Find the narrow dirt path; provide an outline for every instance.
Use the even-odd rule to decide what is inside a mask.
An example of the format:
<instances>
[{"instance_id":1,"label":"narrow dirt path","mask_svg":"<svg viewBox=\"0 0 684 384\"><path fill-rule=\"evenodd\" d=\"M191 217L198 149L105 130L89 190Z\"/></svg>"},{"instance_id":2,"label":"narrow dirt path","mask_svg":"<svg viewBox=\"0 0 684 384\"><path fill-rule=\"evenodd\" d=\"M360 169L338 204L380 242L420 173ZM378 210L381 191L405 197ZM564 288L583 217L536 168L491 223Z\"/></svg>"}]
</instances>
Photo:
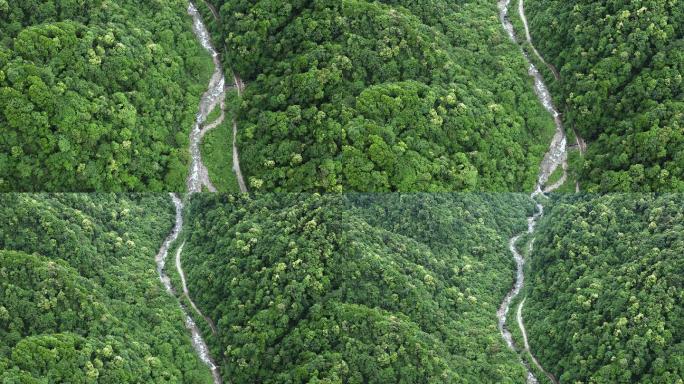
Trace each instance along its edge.
<instances>
[{"instance_id":1,"label":"narrow dirt path","mask_svg":"<svg viewBox=\"0 0 684 384\"><path fill-rule=\"evenodd\" d=\"M520 0L518 10L519 15L524 25L526 39L535 54L538 58L553 74L556 81L560 81L561 77L559 72L555 66L547 62L539 52L533 43L528 22L525 11L524 4L524 0ZM580 155L584 156L586 152L587 146L585 141L578 133L573 126L572 130L575 136L577 145L580 151ZM577 189L579 189L579 184L576 182Z\"/></svg>"},{"instance_id":2,"label":"narrow dirt path","mask_svg":"<svg viewBox=\"0 0 684 384\"><path fill-rule=\"evenodd\" d=\"M203 318L211 328L213 334L215 335L218 333L213 321L209 317L205 316L190 297L187 285L185 273L182 267L181 260L181 254L185 244L184 241L177 250L176 255L176 267L180 277L181 278L183 294L197 314Z\"/></svg>"},{"instance_id":3,"label":"narrow dirt path","mask_svg":"<svg viewBox=\"0 0 684 384\"><path fill-rule=\"evenodd\" d=\"M509 18L509 8L511 0L500 0L498 5L500 10L500 20L510 39L518 46L528 65L528 73L534 82L534 91L541 103L547 111L553 118L556 129L554 136L549 146L549 149L541 163L538 181L538 187L539 191L543 191L545 185L550 175L560 166L566 168L568 167L563 165L567 162L567 139L562 121L561 116L554 105L550 92L541 74L537 68L532 62L528 54L524 51L520 45L513 26Z\"/></svg>"},{"instance_id":4,"label":"narrow dirt path","mask_svg":"<svg viewBox=\"0 0 684 384\"><path fill-rule=\"evenodd\" d=\"M512 334L506 324L507 316L513 301L520 293L524 285L524 268L525 260L516 247L517 242L523 234L519 234L509 239L509 250L513 256L516 266L516 277L514 285L504 298L497 312L498 326L500 332L508 348L516 352L518 351L514 342ZM543 206L536 202L536 212L530 217L528 217L528 228L527 233L532 234L535 229L537 221L543 214ZM526 361L519 357L520 361L527 373L527 384L538 384L538 380L530 368ZM531 196L534 200L535 193Z\"/></svg>"},{"instance_id":5,"label":"narrow dirt path","mask_svg":"<svg viewBox=\"0 0 684 384\"><path fill-rule=\"evenodd\" d=\"M529 354L534 365L541 371L555 384L559 384L559 383L555 376L546 371L541 365L536 358L531 352L528 340L526 328L525 328L522 315L522 309L524 305L526 298L524 298L519 305L517 311L516 318L523 337L524 347L525 352Z\"/></svg>"},{"instance_id":6,"label":"narrow dirt path","mask_svg":"<svg viewBox=\"0 0 684 384\"><path fill-rule=\"evenodd\" d=\"M193 18L193 30L203 48L211 54L214 67L214 72L210 80L207 91L201 97L199 108L193 128L190 134L190 147L191 161L190 172L186 181L187 191L191 194L199 192L205 187L211 192L217 191L210 179L207 168L202 160L200 146L203 138L208 132L217 127L225 120L225 99L226 91L232 87L226 87L225 78L218 53L212 45L209 33L198 11L193 2L189 1L187 13ZM177 239L183 227L183 203L176 194L170 194L176 209L175 224L171 232L165 240L155 258L159 277L169 294L176 295L170 279L165 270L166 261L169 248ZM208 346L203 338L199 329L183 304L179 302L180 307L185 317L185 326L191 332L192 345L199 358L210 368L214 384L223 384L219 369L210 354ZM218 333L213 321L202 313L191 298L187 287L186 276L182 268L181 257L184 243L176 251L176 267L181 279L183 293L195 312L207 322L214 334ZM216 108L220 108L220 114L218 118L209 124L205 125L208 116ZM209 4L214 17L218 16L214 7Z\"/></svg>"},{"instance_id":7,"label":"narrow dirt path","mask_svg":"<svg viewBox=\"0 0 684 384\"><path fill-rule=\"evenodd\" d=\"M214 103L210 104L203 98L195 127L191 136L191 152L193 161L187 183L189 192L200 192L203 186L211 192L216 192L216 188L211 183L206 166L202 162L200 150L201 141L206 133L223 123L225 119L225 100L226 90L237 89L240 98L244 90L244 83L234 71L234 85L226 87L219 54L212 45L209 33L192 1L188 12L193 17L195 33L205 49L211 52L215 67L215 71L207 94L211 91L216 77L220 75L223 86ZM239 152L237 142L238 127L236 118L232 117L232 155L233 169L241 193L249 193L241 170ZM216 107L216 102L220 108L221 113L218 119L212 123L202 128L208 114ZM204 4L209 8L215 21L220 25L221 21L216 7L209 1L203 0ZM223 48L227 50L225 43Z\"/></svg>"},{"instance_id":8,"label":"narrow dirt path","mask_svg":"<svg viewBox=\"0 0 684 384\"><path fill-rule=\"evenodd\" d=\"M563 185L567 179L567 140L560 113L556 110L550 93L540 73L527 54L519 44L514 28L509 18L509 12L510 0L500 0L498 4L500 12L500 20L510 39L517 44L528 64L528 72L534 81L534 91L544 107L553 118L557 130L541 163L536 186L530 197L536 204L536 212L528 218L528 226L526 234L533 235L538 221L544 214L544 207L537 200ZM516 278L513 286L504 298L497 312L498 326L503 339L512 351L520 352L516 346L511 333L506 324L506 319L512 302L520 293L524 285L524 266L525 260L516 247L516 243L523 234L519 234L509 239L509 250L513 256L516 266ZM533 362L553 383L557 383L555 377L543 368L531 352L527 341L525 341L525 349L532 358ZM527 371L527 384L537 384L538 380L530 368L529 364L519 355L520 362ZM558 167L562 167L563 175L559 181L550 186L546 185L550 177ZM522 321L522 305L518 307L520 319L518 325L526 339L527 332ZM525 18L523 18L528 39L531 45L531 39ZM522 2L518 10L524 15Z\"/></svg>"},{"instance_id":9,"label":"narrow dirt path","mask_svg":"<svg viewBox=\"0 0 684 384\"><path fill-rule=\"evenodd\" d=\"M203 0L204 4L205 3L212 13L214 19L217 20L219 19L219 15L214 5L210 2L206 0Z\"/></svg>"},{"instance_id":10,"label":"narrow dirt path","mask_svg":"<svg viewBox=\"0 0 684 384\"><path fill-rule=\"evenodd\" d=\"M179 197L175 194L170 194L172 200L176 210L175 219L175 223L171 232L164 241L160 249L155 258L157 266L157 273L168 293L175 296L175 291L165 269L169 248L177 239L183 227L183 215L182 217L183 204ZM180 309L185 317L185 326L190 331L191 335L192 344L199 358L210 368L212 375L214 384L222 384L222 380L217 366L209 353L209 349L201 334L199 329L191 317L183 304L179 302Z\"/></svg>"},{"instance_id":11,"label":"narrow dirt path","mask_svg":"<svg viewBox=\"0 0 684 384\"><path fill-rule=\"evenodd\" d=\"M554 76L556 81L560 81L560 75L557 69L552 65L546 62L542 55L538 51L532 42L532 40L528 23L524 10L524 0L520 0L519 3L518 11L524 25L525 33L527 41L530 45L533 51L540 61L546 66L547 66Z\"/></svg>"},{"instance_id":12,"label":"narrow dirt path","mask_svg":"<svg viewBox=\"0 0 684 384\"><path fill-rule=\"evenodd\" d=\"M247 193L248 191L241 170L240 166L239 153L237 143L237 135L238 131L237 122L234 116L233 119L233 140L232 144L233 150L233 169L236 175L236 176L241 193ZM234 78L235 84L237 88L238 96L241 97L244 90L244 84L241 78L236 74L234 74Z\"/></svg>"}]
</instances>

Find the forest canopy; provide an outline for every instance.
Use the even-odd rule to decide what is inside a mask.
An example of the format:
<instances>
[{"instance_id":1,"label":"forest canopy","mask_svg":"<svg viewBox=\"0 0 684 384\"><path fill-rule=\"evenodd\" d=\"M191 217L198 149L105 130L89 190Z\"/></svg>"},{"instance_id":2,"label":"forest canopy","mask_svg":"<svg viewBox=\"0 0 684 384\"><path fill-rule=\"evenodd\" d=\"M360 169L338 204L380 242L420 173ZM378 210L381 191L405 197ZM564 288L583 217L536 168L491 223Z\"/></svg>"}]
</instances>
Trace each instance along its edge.
<instances>
[{"instance_id":1,"label":"forest canopy","mask_svg":"<svg viewBox=\"0 0 684 384\"><path fill-rule=\"evenodd\" d=\"M0 382L7 383L211 383L210 371L195 355L177 301L165 291L155 272L154 256L173 225L174 211L168 195L114 195L94 194L72 195L20 194L0 194L0 281Z\"/></svg>"},{"instance_id":2,"label":"forest canopy","mask_svg":"<svg viewBox=\"0 0 684 384\"><path fill-rule=\"evenodd\" d=\"M466 383L481 382L524 383L525 373L515 354L507 348L497 330L496 309L513 281L513 260L507 249L508 237L526 228L526 217L534 208L528 196L511 194L484 195L419 194L411 195L312 195L258 194L253 197L205 194L192 196L186 212L187 224L184 234L183 264L195 302L218 327L217 335L206 334L214 358L221 367L223 376L237 382L286 383L330 382L335 383Z\"/></svg>"},{"instance_id":3,"label":"forest canopy","mask_svg":"<svg viewBox=\"0 0 684 384\"><path fill-rule=\"evenodd\" d=\"M537 167L554 129L553 122L535 97L522 54L506 36L498 20L495 1L458 2L439 0L427 2L401 1L331 0L301 1L230 1L212 0L220 19L212 23L215 41L223 45L225 68L231 68L247 82L238 117L241 166L253 190L272 191L519 191L531 189L537 175ZM212 20L212 14L205 8L206 20Z\"/></svg>"},{"instance_id":4,"label":"forest canopy","mask_svg":"<svg viewBox=\"0 0 684 384\"><path fill-rule=\"evenodd\" d=\"M530 342L543 366L558 374L561 383L678 383L684 381L684 256L684 195L625 194L600 196L584 195L564 197L556 200L546 216L540 223L530 260L529 294L524 311Z\"/></svg>"},{"instance_id":5,"label":"forest canopy","mask_svg":"<svg viewBox=\"0 0 684 384\"><path fill-rule=\"evenodd\" d=\"M0 0L0 191L140 191L183 190L189 159L187 148L188 138L199 100L211 72L211 60L193 36L190 17L186 14L187 0L141 1L124 0L42 1L34 0L8 1Z\"/></svg>"},{"instance_id":6,"label":"forest canopy","mask_svg":"<svg viewBox=\"0 0 684 384\"><path fill-rule=\"evenodd\" d=\"M439 194L255 194L251 195L195 194L186 198L181 258L192 299L217 331L212 333L204 321L197 320L224 379L242 383L525 383L526 371L517 353L507 348L497 328L497 308L516 278L508 239L527 230L527 218L536 210L532 200L524 194ZM154 256L174 223L174 208L167 194L0 194L0 251L0 381L11 383L69 382L74 383L211 383L209 371L193 350L178 301L166 292L154 270ZM558 194L545 201L545 213L532 236L523 236L527 257L523 313L532 350L543 366L565 383L676 383L684 379L684 195L606 195Z\"/></svg>"},{"instance_id":7,"label":"forest canopy","mask_svg":"<svg viewBox=\"0 0 684 384\"><path fill-rule=\"evenodd\" d=\"M649 191L684 191L684 51L684 8L681 2L666 0L613 1L547 0L526 0L525 4L535 43L545 57L559 69L561 77L558 96L567 107L564 117L569 127L575 128L590 143L580 175L583 188L591 192Z\"/></svg>"}]
</instances>

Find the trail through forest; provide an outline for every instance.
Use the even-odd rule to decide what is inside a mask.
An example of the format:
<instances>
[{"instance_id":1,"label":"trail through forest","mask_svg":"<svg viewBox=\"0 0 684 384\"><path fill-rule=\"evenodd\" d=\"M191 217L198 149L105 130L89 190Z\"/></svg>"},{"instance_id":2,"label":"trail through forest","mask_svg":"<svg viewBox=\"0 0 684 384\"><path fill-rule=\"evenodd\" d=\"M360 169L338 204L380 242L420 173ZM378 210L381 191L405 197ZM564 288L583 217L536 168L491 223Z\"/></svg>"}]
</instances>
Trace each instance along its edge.
<instances>
[{"instance_id":1,"label":"trail through forest","mask_svg":"<svg viewBox=\"0 0 684 384\"><path fill-rule=\"evenodd\" d=\"M237 131L238 133L237 122L234 116L233 118L233 138L232 142L233 154L233 169L236 175L240 191L243 193L247 193L248 191L244 181L240 166L239 153L237 145ZM234 74L235 85L237 89L238 93L238 97L241 97L242 93L244 89L244 84L241 78L236 74Z\"/></svg>"},{"instance_id":2,"label":"trail through forest","mask_svg":"<svg viewBox=\"0 0 684 384\"><path fill-rule=\"evenodd\" d=\"M529 355L534 365L548 377L554 384L558 384L557 379L543 368L536 358L531 352L530 348L526 329L524 325L522 314L522 309L524 305L526 298L524 298L518 306L516 317L518 325L521 330L525 350Z\"/></svg>"},{"instance_id":3,"label":"trail through forest","mask_svg":"<svg viewBox=\"0 0 684 384\"><path fill-rule=\"evenodd\" d=\"M165 271L165 267L169 249L177 239L183 227L183 218L182 214L183 204L179 197L175 194L170 194L176 211L175 216L175 223L172 231L164 241L155 259L157 266L157 272L168 293L175 296L175 291L169 277ZM209 353L208 347L202 336L198 327L189 314L185 306L179 302L180 307L186 319L186 327L191 333L192 344L198 356L210 369L212 373L214 384L221 384L222 382L218 368Z\"/></svg>"},{"instance_id":4,"label":"trail through forest","mask_svg":"<svg viewBox=\"0 0 684 384\"><path fill-rule=\"evenodd\" d=\"M548 188L544 189L549 178L559 165L563 168L563 176L561 180L564 181L567 177L567 140L560 113L555 108L550 92L547 87L541 74L537 68L532 62L528 54L520 46L520 49L528 64L528 72L534 81L534 89L537 96L542 104L554 120L556 130L548 151L544 157L541 164L537 185L540 192L550 192L553 188ZM501 0L499 3L500 15L500 19L511 40L517 44L518 42L514 28L509 18L509 10L510 0Z\"/></svg>"},{"instance_id":5,"label":"trail through forest","mask_svg":"<svg viewBox=\"0 0 684 384\"><path fill-rule=\"evenodd\" d=\"M236 74L234 77L235 85L226 87L225 78L219 56L212 44L209 33L203 21L199 12L193 3L189 1L188 14L193 18L193 30L203 48L211 54L214 66L214 72L210 80L208 88L201 99L194 126L190 135L190 151L192 159L190 173L187 180L187 189L189 194L202 192L203 186L211 192L218 192L209 177L207 168L202 160L200 147L203 137L210 131L224 122L225 118L225 98L227 90L237 87L239 95L245 87L242 81ZM164 242L156 257L157 271L162 282L170 294L176 294L171 282L165 271L165 265L170 245L176 241L183 227L182 202L177 195L171 194L176 211L175 224L172 231ZM186 326L191 333L193 346L198 356L210 369L212 373L214 384L221 384L222 382L218 367L210 355L208 347L201 334L199 329L183 304L179 304L186 318ZM186 298L195 312L210 326L212 333L217 334L217 328L211 319L204 315L191 298L187 285L186 276L182 266L181 256L185 243L178 247L175 257L176 267L182 283L182 293ZM233 168L236 173L241 192L247 192L239 165L239 155L237 149L237 123L233 117ZM205 126L208 117L216 107L220 108L220 113L217 119ZM211 4L207 3L214 17L218 16L215 9Z\"/></svg>"},{"instance_id":6,"label":"trail through forest","mask_svg":"<svg viewBox=\"0 0 684 384\"><path fill-rule=\"evenodd\" d=\"M552 72L556 81L560 80L560 75L556 68L545 61L543 57L538 51L532 42L529 26L524 10L524 0L520 0L519 3L518 11L523 23L525 31L526 38L532 49L535 54L543 64L549 68Z\"/></svg>"},{"instance_id":7,"label":"trail through forest","mask_svg":"<svg viewBox=\"0 0 684 384\"><path fill-rule=\"evenodd\" d=\"M530 33L529 24L525 12L524 4L524 0L520 0L519 3L518 12L524 26L526 38L527 43L528 43L535 54L538 58L553 74L556 81L560 81L561 79L559 72L555 66L547 62L539 52L534 44L533 45L532 38ZM577 131L573 129L574 134L576 139L576 144L579 150L582 155L586 152L586 143L583 138L579 135Z\"/></svg>"},{"instance_id":8,"label":"trail through forest","mask_svg":"<svg viewBox=\"0 0 684 384\"><path fill-rule=\"evenodd\" d=\"M187 189L189 193L201 192L203 187L212 192L217 192L216 188L211 182L206 165L203 162L201 154L201 142L206 133L217 127L225 121L225 97L227 91L237 87L240 94L244 86L239 77L235 76L235 85L227 86L219 55L212 44L209 32L202 20L202 16L191 1L188 7L188 14L193 18L193 30L202 47L211 54L214 66L214 72L210 80L208 88L201 99L193 128L190 134L190 144L191 164L187 182ZM233 117L233 168L237 177L241 192L247 192L239 165L239 158L236 141L237 131L237 123ZM218 118L209 124L205 125L208 116L216 108L220 108L220 114ZM215 8L209 7L215 15Z\"/></svg>"},{"instance_id":9,"label":"trail through forest","mask_svg":"<svg viewBox=\"0 0 684 384\"><path fill-rule=\"evenodd\" d=\"M184 241L178 248L176 252L176 267L178 272L181 279L183 294L197 314L205 320L210 327L214 335L218 332L213 321L209 317L205 316L197 306L190 296L189 291L187 286L187 282L185 273L182 267L181 258L182 251L184 247L185 243Z\"/></svg>"},{"instance_id":10,"label":"trail through forest","mask_svg":"<svg viewBox=\"0 0 684 384\"><path fill-rule=\"evenodd\" d=\"M536 202L536 212L528 220L527 234L533 235L537 223L544 213L543 207L536 198L543 198L545 193L549 193L562 186L567 179L567 139L560 115L554 106L550 93L540 73L526 52L520 47L521 51L529 66L528 73L534 80L534 89L540 101L552 116L556 126L556 131L549 148L541 163L539 175L535 189L530 197ZM524 259L516 247L516 243L523 234L519 234L511 238L509 242L509 249L513 256L516 264L516 277L514 285L504 298L497 312L499 330L508 347L512 350L518 352L510 331L505 323L512 302L519 294L524 284ZM518 308L518 323L524 338L524 351L529 354L533 362L548 378L552 382L557 384L558 382L554 375L545 370L539 363L530 349L526 338L527 332L522 317L523 300ZM509 12L510 0L500 0L499 5L501 22L509 37L518 45L518 40L513 26L509 18ZM533 384L539 383L526 360L520 355L520 360L527 372L527 384ZM549 186L545 185L551 175L558 167L562 167L563 175L559 181ZM528 29L523 6L521 1L519 9L526 30L527 40L532 46L535 53L540 56L532 44Z\"/></svg>"}]
</instances>

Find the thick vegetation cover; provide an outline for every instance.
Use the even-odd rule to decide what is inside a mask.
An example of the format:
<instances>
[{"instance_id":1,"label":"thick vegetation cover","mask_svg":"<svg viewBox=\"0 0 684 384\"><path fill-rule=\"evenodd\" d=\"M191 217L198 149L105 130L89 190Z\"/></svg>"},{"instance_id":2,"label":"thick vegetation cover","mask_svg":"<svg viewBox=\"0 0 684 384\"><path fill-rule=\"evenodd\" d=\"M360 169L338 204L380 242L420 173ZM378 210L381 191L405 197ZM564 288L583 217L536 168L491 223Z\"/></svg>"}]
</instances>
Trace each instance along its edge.
<instances>
[{"instance_id":1,"label":"thick vegetation cover","mask_svg":"<svg viewBox=\"0 0 684 384\"><path fill-rule=\"evenodd\" d=\"M531 258L529 286L530 290L524 313L532 347L544 366L556 374L562 383L681 383L684 379L684 256L684 195L609 195L605 196L568 196L556 201L550 211L540 224Z\"/></svg>"},{"instance_id":2,"label":"thick vegetation cover","mask_svg":"<svg viewBox=\"0 0 684 384\"><path fill-rule=\"evenodd\" d=\"M236 106L239 105L238 101L237 91L229 91L226 95L226 104L224 121L215 128L207 133L202 139L201 148L202 159L208 170L210 179L212 183L219 191L232 193L240 191L235 171L233 169L233 150L232 146L233 138L233 117L235 113ZM214 114L206 120L209 122L213 121L212 117L218 117L219 112L219 108L216 108Z\"/></svg>"},{"instance_id":3,"label":"thick vegetation cover","mask_svg":"<svg viewBox=\"0 0 684 384\"><path fill-rule=\"evenodd\" d=\"M539 162L553 131L553 122L535 97L522 55L505 34L497 18L496 2L480 0L454 2L445 0L417 1L317 0L313 1L237 0L231 1L213 0L220 17L213 25L216 44L224 50L225 67L234 69L248 83L238 116L242 168L252 189L271 191L373 191L498 190L517 191L532 188Z\"/></svg>"},{"instance_id":4,"label":"thick vegetation cover","mask_svg":"<svg viewBox=\"0 0 684 384\"><path fill-rule=\"evenodd\" d=\"M211 377L207 368L194 354L178 304L164 289L155 272L154 256L173 223L173 208L167 195L126 196L104 195L42 195L0 194L0 288L0 383L211 383Z\"/></svg>"},{"instance_id":5,"label":"thick vegetation cover","mask_svg":"<svg viewBox=\"0 0 684 384\"><path fill-rule=\"evenodd\" d=\"M513 281L513 261L507 249L507 238L526 227L525 218L533 208L529 199L521 195L395 195L354 196L284 195L260 195L252 196L194 195L187 209L183 263L196 304L216 323L218 334L206 336L225 377L237 382L286 383L469 383L482 382L525 383L525 374L514 353L507 349L497 330L496 308Z\"/></svg>"},{"instance_id":6,"label":"thick vegetation cover","mask_svg":"<svg viewBox=\"0 0 684 384\"><path fill-rule=\"evenodd\" d=\"M665 0L603 1L569 0L527 0L525 4L536 44L549 61L557 66L561 75L559 96L567 105L565 120L589 141L590 145L581 174L583 186L592 191L684 191L684 43L684 8L681 1Z\"/></svg>"},{"instance_id":7,"label":"thick vegetation cover","mask_svg":"<svg viewBox=\"0 0 684 384\"><path fill-rule=\"evenodd\" d=\"M80 0L76 1L0 0L0 191L93 191L182 190L188 167L187 142L199 99L211 71L211 61L195 39L191 29L191 19L186 15L187 1Z\"/></svg>"}]
</instances>

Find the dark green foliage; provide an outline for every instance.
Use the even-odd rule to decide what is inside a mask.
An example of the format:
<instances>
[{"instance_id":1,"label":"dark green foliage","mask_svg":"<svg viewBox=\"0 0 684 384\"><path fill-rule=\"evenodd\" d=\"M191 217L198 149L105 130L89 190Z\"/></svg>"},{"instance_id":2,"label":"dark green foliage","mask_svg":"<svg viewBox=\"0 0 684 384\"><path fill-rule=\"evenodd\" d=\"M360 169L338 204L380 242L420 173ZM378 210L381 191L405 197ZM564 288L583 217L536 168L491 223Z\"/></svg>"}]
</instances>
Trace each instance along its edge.
<instances>
[{"instance_id":1,"label":"dark green foliage","mask_svg":"<svg viewBox=\"0 0 684 384\"><path fill-rule=\"evenodd\" d=\"M531 344L544 367L557 374L562 383L681 383L684 375L684 195L609 195L605 196L568 196L556 201L539 226L530 266L529 293L524 312Z\"/></svg>"},{"instance_id":2,"label":"dark green foliage","mask_svg":"<svg viewBox=\"0 0 684 384\"><path fill-rule=\"evenodd\" d=\"M173 298L165 292L155 273L154 255L173 224L173 210L167 195L126 196L104 195L36 195L0 194L0 220L4 223L0 228L0 382L17 383L207 383L211 381L208 370L194 355L179 307Z\"/></svg>"},{"instance_id":3,"label":"dark green foliage","mask_svg":"<svg viewBox=\"0 0 684 384\"><path fill-rule=\"evenodd\" d=\"M252 188L268 191L384 191L523 190L532 188L540 160L554 126L533 93L522 56L505 35L498 20L495 1L454 2L443 0L427 2L403 1L327 0L305 1L212 1L220 11L221 22L214 25L215 41L225 41L224 62L248 82L239 114L239 143L242 168Z\"/></svg>"},{"instance_id":4,"label":"dark green foliage","mask_svg":"<svg viewBox=\"0 0 684 384\"><path fill-rule=\"evenodd\" d=\"M192 35L190 18L186 13L187 1L135 1L127 0L41 1L0 1L0 191L61 191L182 190L187 172L187 139L197 108L198 100L211 70L211 62Z\"/></svg>"},{"instance_id":5,"label":"dark green foliage","mask_svg":"<svg viewBox=\"0 0 684 384\"><path fill-rule=\"evenodd\" d=\"M575 128L591 143L581 175L583 188L594 191L684 191L684 13L681 2L665 0L614 1L553 0L526 0L526 6L535 42L548 60L557 66L561 73L560 96L567 104L566 123Z\"/></svg>"},{"instance_id":6,"label":"dark green foliage","mask_svg":"<svg viewBox=\"0 0 684 384\"><path fill-rule=\"evenodd\" d=\"M513 280L513 263L507 248L507 237L526 228L525 216L532 211L531 201L524 195L384 195L332 196L280 194L239 197L228 195L193 195L188 207L183 262L196 303L218 326L217 336L207 335L214 356L221 366L223 375L235 382L290 383L465 383L482 382L523 383L525 375L514 354L505 347L496 327L495 310Z\"/></svg>"}]
</instances>

